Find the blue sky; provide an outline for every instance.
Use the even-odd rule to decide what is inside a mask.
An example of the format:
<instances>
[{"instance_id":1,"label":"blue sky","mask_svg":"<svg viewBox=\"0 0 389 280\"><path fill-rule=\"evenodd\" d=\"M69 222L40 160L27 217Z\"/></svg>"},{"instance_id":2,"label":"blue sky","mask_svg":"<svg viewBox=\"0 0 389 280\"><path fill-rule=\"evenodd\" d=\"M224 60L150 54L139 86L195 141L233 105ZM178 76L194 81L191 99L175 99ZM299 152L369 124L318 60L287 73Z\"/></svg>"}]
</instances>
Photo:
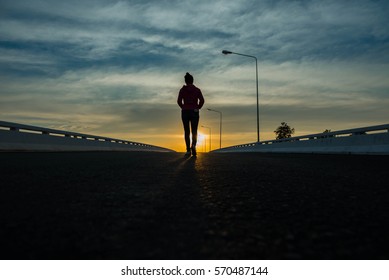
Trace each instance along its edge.
<instances>
[{"instance_id":1,"label":"blue sky","mask_svg":"<svg viewBox=\"0 0 389 280\"><path fill-rule=\"evenodd\" d=\"M389 1L197 1L56 1L16 1L0 0L0 120L10 121L114 137L165 146L180 150L183 146L180 112L176 102L177 94L182 85L185 72L192 72L207 101L205 107L223 111L224 146L256 141L256 114L255 65L253 59L232 55L221 55L222 49L258 56L259 68L260 115L261 140L274 139L274 130L284 120L296 129L296 135L388 123L389 91ZM218 146L218 116L203 109L201 113L201 125L211 126L213 130L214 147Z\"/></svg>"}]
</instances>

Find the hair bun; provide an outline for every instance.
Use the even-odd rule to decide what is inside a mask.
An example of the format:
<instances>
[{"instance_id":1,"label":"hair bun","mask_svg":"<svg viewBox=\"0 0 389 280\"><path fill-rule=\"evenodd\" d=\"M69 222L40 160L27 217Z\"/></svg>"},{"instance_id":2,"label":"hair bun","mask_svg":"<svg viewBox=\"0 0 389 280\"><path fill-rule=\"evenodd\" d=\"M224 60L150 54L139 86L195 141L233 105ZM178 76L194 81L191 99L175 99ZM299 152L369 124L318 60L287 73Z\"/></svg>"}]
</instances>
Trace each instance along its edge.
<instances>
[{"instance_id":1,"label":"hair bun","mask_svg":"<svg viewBox=\"0 0 389 280\"><path fill-rule=\"evenodd\" d=\"M193 76L187 72L186 73L186 74L184 78L185 78L185 82L188 84L189 82L189 84L193 84L193 80L194 80Z\"/></svg>"}]
</instances>

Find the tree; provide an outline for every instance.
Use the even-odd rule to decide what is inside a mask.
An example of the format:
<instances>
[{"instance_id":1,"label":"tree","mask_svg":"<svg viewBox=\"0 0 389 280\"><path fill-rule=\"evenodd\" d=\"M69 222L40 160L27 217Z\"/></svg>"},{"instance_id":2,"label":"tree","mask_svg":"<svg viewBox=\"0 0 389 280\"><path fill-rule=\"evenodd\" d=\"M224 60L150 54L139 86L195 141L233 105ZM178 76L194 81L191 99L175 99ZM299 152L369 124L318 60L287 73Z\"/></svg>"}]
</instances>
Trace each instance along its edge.
<instances>
[{"instance_id":1,"label":"tree","mask_svg":"<svg viewBox=\"0 0 389 280\"><path fill-rule=\"evenodd\" d=\"M276 135L276 139L279 139L290 138L293 133L294 135L295 129L290 127L286 122L281 122L281 124L274 132Z\"/></svg>"},{"instance_id":2,"label":"tree","mask_svg":"<svg viewBox=\"0 0 389 280\"><path fill-rule=\"evenodd\" d=\"M331 129L327 129L323 131L323 134L327 134L331 133ZM332 135L328 135L330 136L322 136L319 138L324 138L335 137Z\"/></svg>"}]
</instances>

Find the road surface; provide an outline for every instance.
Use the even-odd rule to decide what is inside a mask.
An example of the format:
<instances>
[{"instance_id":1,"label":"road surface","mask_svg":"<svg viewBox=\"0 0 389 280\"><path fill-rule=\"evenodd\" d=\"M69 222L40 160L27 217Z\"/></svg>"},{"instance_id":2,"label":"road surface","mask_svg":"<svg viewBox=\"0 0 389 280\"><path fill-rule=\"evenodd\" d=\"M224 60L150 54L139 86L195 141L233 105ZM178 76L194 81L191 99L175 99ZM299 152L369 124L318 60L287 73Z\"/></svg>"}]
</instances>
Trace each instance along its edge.
<instances>
[{"instance_id":1,"label":"road surface","mask_svg":"<svg viewBox=\"0 0 389 280\"><path fill-rule=\"evenodd\" d=\"M0 254L2 259L229 259L389 259L389 156L319 155L295 154L271 154L251 153L199 154L197 158L186 158L180 153L102 152L74 153L0 153L1 186L0 191L1 229Z\"/></svg>"}]
</instances>

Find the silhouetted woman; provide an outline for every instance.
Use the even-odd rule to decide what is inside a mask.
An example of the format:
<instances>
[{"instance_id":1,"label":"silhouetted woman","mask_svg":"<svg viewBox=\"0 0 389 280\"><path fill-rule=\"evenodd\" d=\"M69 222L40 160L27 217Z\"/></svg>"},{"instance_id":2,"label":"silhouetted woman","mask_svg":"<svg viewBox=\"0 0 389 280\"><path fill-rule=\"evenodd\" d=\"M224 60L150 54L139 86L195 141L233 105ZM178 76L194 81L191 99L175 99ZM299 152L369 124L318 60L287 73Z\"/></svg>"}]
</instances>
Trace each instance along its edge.
<instances>
[{"instance_id":1,"label":"silhouetted woman","mask_svg":"<svg viewBox=\"0 0 389 280\"><path fill-rule=\"evenodd\" d=\"M191 155L196 156L197 132L199 120L199 111L202 107L204 103L204 99L202 93L200 89L193 85L193 76L188 73L184 76L186 85L183 86L179 92L177 103L181 107L182 111L181 115L184 128L184 135L186 146L187 153L184 155L189 156ZM192 145L190 142L190 129L192 133Z\"/></svg>"}]
</instances>

